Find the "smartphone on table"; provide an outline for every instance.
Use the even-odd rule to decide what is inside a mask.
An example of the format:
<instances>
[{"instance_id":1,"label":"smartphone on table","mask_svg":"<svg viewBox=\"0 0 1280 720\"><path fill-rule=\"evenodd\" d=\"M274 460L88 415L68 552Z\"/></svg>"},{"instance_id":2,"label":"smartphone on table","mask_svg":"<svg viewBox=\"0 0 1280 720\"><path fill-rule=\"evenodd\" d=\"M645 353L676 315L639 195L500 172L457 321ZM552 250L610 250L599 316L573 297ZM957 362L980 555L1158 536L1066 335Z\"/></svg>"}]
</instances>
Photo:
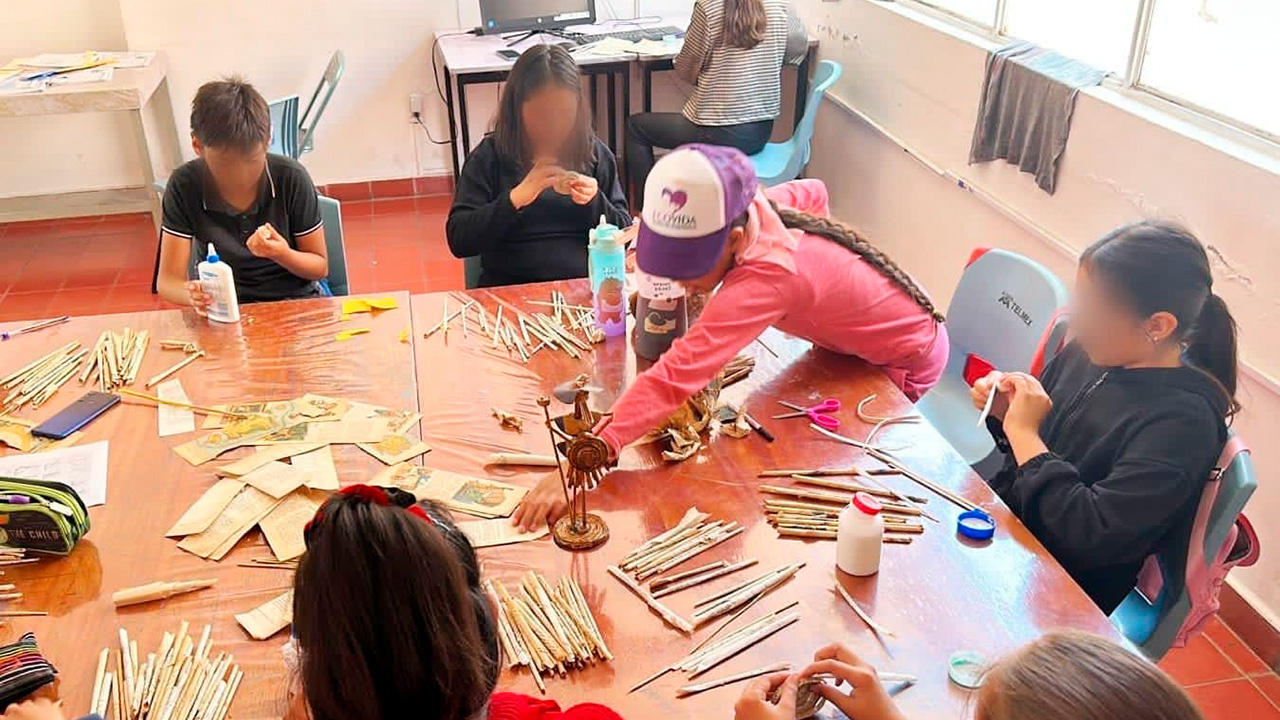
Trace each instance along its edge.
<instances>
[{"instance_id":1,"label":"smartphone on table","mask_svg":"<svg viewBox=\"0 0 1280 720\"><path fill-rule=\"evenodd\" d=\"M106 411L120 402L119 395L97 392L90 392L31 430L32 434L36 436L60 440L79 430Z\"/></svg>"}]
</instances>

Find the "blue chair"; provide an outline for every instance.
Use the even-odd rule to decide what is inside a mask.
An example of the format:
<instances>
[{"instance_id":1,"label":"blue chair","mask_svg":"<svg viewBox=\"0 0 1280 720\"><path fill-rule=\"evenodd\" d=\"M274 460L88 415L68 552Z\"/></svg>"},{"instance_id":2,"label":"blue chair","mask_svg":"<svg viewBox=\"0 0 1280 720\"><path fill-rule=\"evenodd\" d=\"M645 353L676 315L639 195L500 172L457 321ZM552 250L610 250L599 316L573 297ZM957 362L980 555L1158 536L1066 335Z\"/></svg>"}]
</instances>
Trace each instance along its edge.
<instances>
[{"instance_id":1,"label":"blue chair","mask_svg":"<svg viewBox=\"0 0 1280 720\"><path fill-rule=\"evenodd\" d=\"M823 60L818 64L803 114L791 138L781 143L769 143L759 152L750 157L760 181L766 186L773 186L795 179L800 176L810 157L810 145L814 131L817 109L826 93L842 74L842 66L835 61Z\"/></svg>"},{"instance_id":2,"label":"blue chair","mask_svg":"<svg viewBox=\"0 0 1280 720\"><path fill-rule=\"evenodd\" d=\"M327 278L322 282L333 296L345 296L350 294L340 204L338 200L320 195L319 202L325 236L329 270Z\"/></svg>"},{"instance_id":3,"label":"blue chair","mask_svg":"<svg viewBox=\"0 0 1280 720\"><path fill-rule=\"evenodd\" d=\"M471 256L463 259L464 267L464 281L466 289L473 289L478 288L483 269L480 256Z\"/></svg>"},{"instance_id":4,"label":"blue chair","mask_svg":"<svg viewBox=\"0 0 1280 720\"><path fill-rule=\"evenodd\" d=\"M336 88L345 70L345 56L342 50L336 50L331 57L327 68L302 114L301 119L297 124L301 137L297 155L293 156L295 159L303 153L312 152L314 143L314 131Z\"/></svg>"},{"instance_id":5,"label":"blue chair","mask_svg":"<svg viewBox=\"0 0 1280 720\"><path fill-rule=\"evenodd\" d=\"M268 152L288 157L296 160L300 154L300 148L298 130L298 110L300 102L298 95L293 95L274 101L269 104L271 118L272 132L271 140L268 146Z\"/></svg>"},{"instance_id":6,"label":"blue chair","mask_svg":"<svg viewBox=\"0 0 1280 720\"><path fill-rule=\"evenodd\" d=\"M1193 609L1194 602L1188 590L1186 576L1198 569L1185 567L1193 560L1188 556L1198 556L1198 562L1210 563L1228 538L1248 500L1257 488L1257 479L1248 448L1235 453L1229 464L1219 475L1217 492L1203 528L1203 554L1192 553L1186 547L1157 556L1161 580L1159 593L1151 599L1136 587L1110 615L1111 622L1152 661L1157 661L1170 649ZM1256 561L1257 545L1241 549L1253 557L1239 564L1248 565Z\"/></svg>"},{"instance_id":7,"label":"blue chair","mask_svg":"<svg viewBox=\"0 0 1280 720\"><path fill-rule=\"evenodd\" d=\"M986 428L977 426L978 410L973 407L964 372L972 354L1003 371L1021 371L1037 375L1063 344L1067 329L1067 290L1054 274L1033 260L1006 250L980 248L973 253L960 279L947 312L947 331L950 342L950 356L941 380L921 398L916 407L970 465L978 463L995 452L994 442Z\"/></svg>"}]
</instances>

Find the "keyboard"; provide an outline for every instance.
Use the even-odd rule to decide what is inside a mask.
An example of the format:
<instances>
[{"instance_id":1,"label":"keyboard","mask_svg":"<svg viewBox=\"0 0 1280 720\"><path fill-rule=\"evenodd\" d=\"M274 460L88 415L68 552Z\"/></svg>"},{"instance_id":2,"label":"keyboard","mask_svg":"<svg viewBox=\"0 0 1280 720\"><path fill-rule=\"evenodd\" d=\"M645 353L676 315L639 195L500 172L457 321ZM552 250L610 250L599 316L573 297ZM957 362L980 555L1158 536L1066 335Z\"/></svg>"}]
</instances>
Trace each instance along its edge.
<instances>
[{"instance_id":1,"label":"keyboard","mask_svg":"<svg viewBox=\"0 0 1280 720\"><path fill-rule=\"evenodd\" d=\"M659 26L594 34L584 34L576 38L580 43L585 44L607 38L615 38L631 42L637 42L645 40L663 41L667 36L683 37L685 33L684 29L673 26Z\"/></svg>"}]
</instances>

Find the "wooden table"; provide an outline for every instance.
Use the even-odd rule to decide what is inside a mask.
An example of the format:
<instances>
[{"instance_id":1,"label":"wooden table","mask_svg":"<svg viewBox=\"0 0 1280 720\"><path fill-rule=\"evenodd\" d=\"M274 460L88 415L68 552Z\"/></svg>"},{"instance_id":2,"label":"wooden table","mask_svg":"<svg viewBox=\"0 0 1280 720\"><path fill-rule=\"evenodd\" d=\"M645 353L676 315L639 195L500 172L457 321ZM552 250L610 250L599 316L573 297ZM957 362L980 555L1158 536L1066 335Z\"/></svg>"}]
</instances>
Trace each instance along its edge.
<instances>
[{"instance_id":1,"label":"wooden table","mask_svg":"<svg viewBox=\"0 0 1280 720\"><path fill-rule=\"evenodd\" d=\"M664 464L653 447L630 451L590 501L613 531L611 541L589 553L562 552L548 540L480 551L486 575L513 582L531 568L553 579L570 572L582 586L617 660L548 681L549 695L565 705L588 700L610 704L628 718L725 717L742 686L732 686L679 701L673 691L685 678L670 675L629 696L626 688L683 654L720 622L712 622L689 639L670 629L604 571L633 546L674 524L690 506L745 524L746 533L699 558L756 557L759 567L664 599L687 618L694 600L756 572L801 559L809 565L744 619L800 599L802 621L709 673L708 679L782 660L802 666L817 647L836 639L847 643L883 669L917 674L922 681L900 697L913 718L959 718L967 695L946 681L945 660L957 648L997 656L1055 627L1076 627L1118 637L1105 617L930 427L893 428L882 437L916 469L982 503L1001 525L993 544L967 545L953 533L957 509L934 497L928 508L941 519L910 546L887 546L880 575L870 579L841 578L846 588L881 622L898 632L891 660L832 591L834 543L781 540L763 521L756 490L758 470L786 465L820 466L860 462L855 452L812 434L801 421L767 421L779 440L717 438L684 464ZM335 299L246 306L240 326L220 327L178 310L82 318L1 344L0 373L74 339L91 344L102 329L148 329L153 338L193 338L211 354L178 374L193 401L204 404L243 399L279 399L315 391L424 413L423 437L435 448L424 460L436 467L479 475L485 455L496 450L550 451L536 399L561 381L586 371L607 390L596 404L609 406L638 369L627 343L612 339L578 362L543 350L526 366L497 353L474 332L464 339L459 327L424 340L421 334L440 321L444 294L413 296L397 294L402 309L340 322ZM187 619L195 632L211 623L216 651L231 651L246 674L232 710L234 718L277 718L285 711L288 678L279 652L287 633L255 643L236 625L232 616L277 596L292 581L288 572L237 567L238 562L270 553L258 532L252 532L220 563L207 562L177 549L162 533L214 480L212 463L193 468L169 450L189 437L156 438L155 409L130 405L114 409L90 425L84 442L112 441L107 505L90 509L93 529L69 557L4 569L27 598L15 607L51 611L48 618L15 618L0 633L6 643L30 629L61 674L60 694L72 714L88 706L97 650L116 644L117 627L126 627L144 652L155 649L162 633ZM726 393L764 418L775 412L774 399L806 401L834 395L850 408L869 393L879 393L874 412L892 415L910 410L907 401L874 369L771 331L764 338L780 359L753 345L758 364L752 376ZM109 595L117 589L153 581L218 577L215 589L115 612ZM343 484L365 480L382 465L354 447L340 446L335 451ZM495 311L495 297L531 312L523 298L547 299L551 284L470 293ZM501 430L488 412L494 404L526 418L524 434ZM29 418L42 420L80 395L74 382ZM139 378L147 378L175 361L152 345ZM504 674L501 688L536 693L527 671ZM530 486L541 474L494 469L492 475ZM331 340L340 327L370 327L374 332L340 343ZM581 282L559 285L574 303L587 299ZM845 433L860 437L868 429L845 411ZM928 494L899 477L885 480L914 494ZM412 346L396 340L413 319Z\"/></svg>"},{"instance_id":2,"label":"wooden table","mask_svg":"<svg viewBox=\"0 0 1280 720\"><path fill-rule=\"evenodd\" d=\"M843 433L862 439L869 429L851 410L872 392L879 396L869 409L880 416L908 413L912 406L882 374L858 360L829 353L771 330L763 337L778 359L756 344L746 350L758 360L751 378L728 391L775 432L777 442L720 437L683 464L662 463L653 447L625 450L619 466L590 497L590 508L607 520L612 538L594 551L569 554L548 540L480 550L485 574L509 584L531 568L553 580L568 572L582 585L616 661L547 681L549 695L565 705L587 701L606 703L628 718L725 718L743 685L730 686L685 699L674 697L685 676L669 674L632 695L627 688L683 655L722 621L713 621L688 638L669 628L605 570L644 540L674 525L691 506L746 526L746 533L690 561L685 568L720 559L759 558L759 566L662 599L687 619L695 601L767 569L802 560L808 566L744 617L745 621L800 599L801 621L709 672L703 681L783 660L801 668L821 645L840 640L882 669L918 675L921 682L899 696L907 715L920 718L963 718L967 694L947 681L947 658L958 649L972 650L994 658L1056 627L1080 628L1120 639L1108 620L929 424L891 427L882 433L878 443L897 452L912 468L978 502L996 518L999 528L994 542L975 544L959 539L954 531L959 508L933 495L927 508L938 517L912 545L886 545L880 574L865 580L842 575L840 582L881 623L897 632L891 659L834 591L834 542L780 539L764 520L757 491L759 470L782 467L879 466L854 450L817 435L800 420L769 421L779 399L802 403L833 397L843 401ZM427 464L464 473L484 473L483 460L490 451L551 452L536 399L563 381L585 372L606 391L594 400L597 408L608 408L637 371L634 355L622 340L610 340L579 361L544 349L526 365L507 357L473 332L465 339L458 328L423 340L419 331L440 322L443 294L414 295L415 354L425 440L434 447ZM564 290L570 303L590 304L583 282L469 291L493 313L501 300L528 312L540 310L523 299L548 300L552 286ZM526 418L524 433L502 430L488 414L492 404ZM501 688L537 693L527 670L503 674ZM493 471L519 484L533 484L540 472ZM902 477L883 479L905 493L932 495Z\"/></svg>"},{"instance_id":3,"label":"wooden table","mask_svg":"<svg viewBox=\"0 0 1280 720\"><path fill-rule=\"evenodd\" d=\"M143 173L143 182L137 186L113 189L17 197L0 199L0 222L69 217L140 211L152 212L158 234L161 220L158 196L153 186L156 180L144 115L149 103L159 104L159 126L151 133L166 158L181 159L177 135L173 125L166 76L166 59L163 53L158 53L146 67L116 69L111 80L104 82L52 86L41 92L0 95L0 118L74 114L90 112L123 112L129 115Z\"/></svg>"},{"instance_id":4,"label":"wooden table","mask_svg":"<svg viewBox=\"0 0 1280 720\"><path fill-rule=\"evenodd\" d=\"M60 672L60 694L72 718L88 709L98 650L118 646L117 627L127 628L142 653L155 651L163 631L175 631L182 620L190 621L194 634L210 623L216 651L232 652L246 675L230 714L237 718L279 718L285 710L287 677L279 649L289 637L284 632L265 642L251 641L232 617L279 595L292 584L291 572L237 567L238 562L271 554L259 532L253 530L223 562L208 562L178 549L163 533L215 481L213 466L251 452L245 448L194 468L169 449L193 436L157 437L156 409L127 401L89 425L82 443L110 440L110 465L106 505L89 509L93 528L70 556L6 568L4 582L16 584L27 596L12 608L49 610L50 617L14 618L0 633L5 643L34 630L44 653ZM210 354L176 374L194 403L207 404L250 399L288 399L313 391L403 409L416 408L416 387L411 347L398 341L399 332L409 327L408 294L396 293L401 309L340 321L338 300L311 300L244 306L241 324L221 327L184 310L170 310L76 318L61 326L6 341L0 348L0 369L4 374L73 339L91 346L103 329L148 329L152 339L136 388L181 357L179 353L159 351L158 339L193 339ZM113 591L154 581L217 577L216 588L162 602L115 610L110 598ZM383 465L354 446L336 446L333 451L343 484L366 480ZM76 399L84 391L73 380L27 419L42 420ZM373 332L342 342L332 341L339 328L368 327Z\"/></svg>"}]
</instances>

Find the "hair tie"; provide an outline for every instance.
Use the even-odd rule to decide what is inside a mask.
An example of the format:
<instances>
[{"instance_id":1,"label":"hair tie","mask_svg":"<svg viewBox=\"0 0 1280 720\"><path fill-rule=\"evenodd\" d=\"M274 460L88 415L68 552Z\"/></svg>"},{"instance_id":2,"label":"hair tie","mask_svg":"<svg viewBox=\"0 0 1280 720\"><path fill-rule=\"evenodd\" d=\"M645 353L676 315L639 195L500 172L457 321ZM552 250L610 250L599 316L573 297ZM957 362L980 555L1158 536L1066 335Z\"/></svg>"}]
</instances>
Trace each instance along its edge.
<instances>
[{"instance_id":1,"label":"hair tie","mask_svg":"<svg viewBox=\"0 0 1280 720\"><path fill-rule=\"evenodd\" d=\"M395 506L404 508L408 513L425 521L428 525L435 526L436 522L416 503L414 498L411 494L396 488L385 488L364 484L355 484L339 490L337 494L342 496L356 498L378 506ZM325 516L322 508L317 510L314 516L304 527L304 538L310 535L313 528L324 520Z\"/></svg>"}]
</instances>

